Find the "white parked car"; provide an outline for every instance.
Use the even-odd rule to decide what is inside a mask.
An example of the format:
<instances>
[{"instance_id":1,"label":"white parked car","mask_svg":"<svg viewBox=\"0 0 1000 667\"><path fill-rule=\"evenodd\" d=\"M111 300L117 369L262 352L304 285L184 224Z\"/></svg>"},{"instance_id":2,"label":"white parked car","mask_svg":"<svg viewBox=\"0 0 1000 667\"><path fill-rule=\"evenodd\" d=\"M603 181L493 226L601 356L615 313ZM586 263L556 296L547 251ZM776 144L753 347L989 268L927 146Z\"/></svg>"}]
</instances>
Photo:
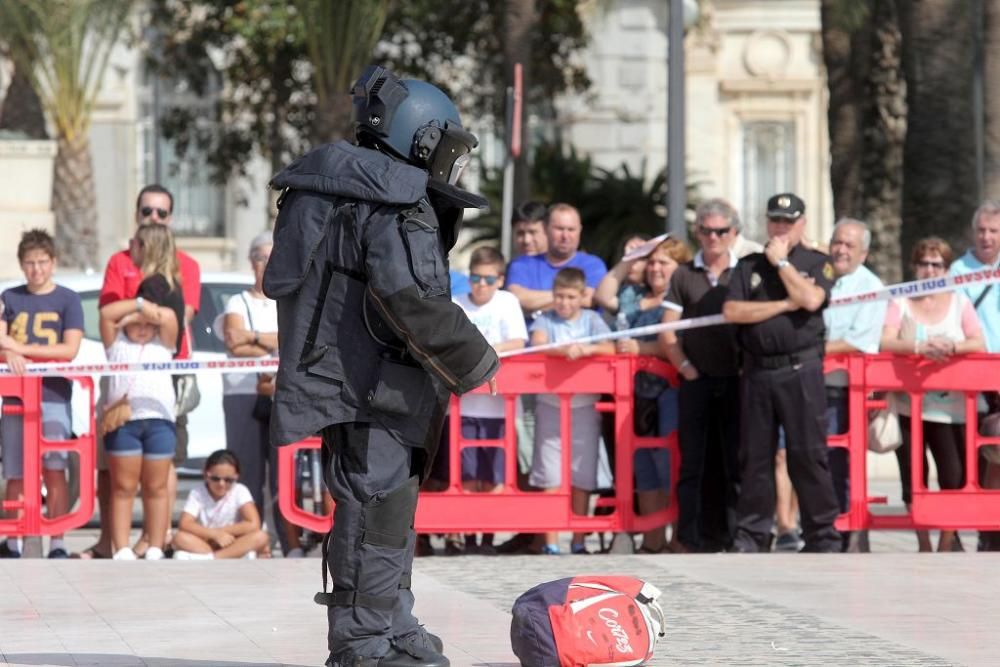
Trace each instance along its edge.
<instances>
[{"instance_id":1,"label":"white parked car","mask_svg":"<svg viewBox=\"0 0 1000 667\"><path fill-rule=\"evenodd\" d=\"M223 312L229 297L251 287L254 279L250 273L207 272L202 274L201 300L200 309L192 323L193 343L192 357L196 360L216 360L226 358L225 346L212 329L216 317ZM189 414L188 429L189 436L188 463L182 467L182 472L200 475L204 458L214 451L226 447L225 424L223 406L222 374L198 373L198 382L201 400L197 408ZM57 271L54 277L56 283L80 293L84 314L85 326L84 337L76 361L82 363L102 363L106 361L105 351L100 339L98 301L103 275L99 273L63 273ZM73 407L74 431L85 432L89 423L88 402L84 392L77 390ZM0 291L24 282L15 280L0 283ZM96 391L99 379L95 377L94 382Z\"/></svg>"}]
</instances>

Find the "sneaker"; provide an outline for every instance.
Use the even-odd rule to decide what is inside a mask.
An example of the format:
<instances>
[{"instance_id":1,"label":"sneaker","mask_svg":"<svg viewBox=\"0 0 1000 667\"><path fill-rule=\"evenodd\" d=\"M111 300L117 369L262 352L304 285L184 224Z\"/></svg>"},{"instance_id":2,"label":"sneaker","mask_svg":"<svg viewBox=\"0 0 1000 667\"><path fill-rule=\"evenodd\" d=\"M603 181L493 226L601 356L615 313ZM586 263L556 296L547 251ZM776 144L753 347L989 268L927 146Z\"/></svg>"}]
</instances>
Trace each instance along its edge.
<instances>
[{"instance_id":1,"label":"sneaker","mask_svg":"<svg viewBox=\"0 0 1000 667\"><path fill-rule=\"evenodd\" d=\"M305 554L303 548L297 547L290 550L285 556L285 558L294 559L300 558L304 558Z\"/></svg>"},{"instance_id":2,"label":"sneaker","mask_svg":"<svg viewBox=\"0 0 1000 667\"><path fill-rule=\"evenodd\" d=\"M135 552L129 547L123 547L115 552L111 559L116 560L121 560L130 561L137 560Z\"/></svg>"},{"instance_id":3,"label":"sneaker","mask_svg":"<svg viewBox=\"0 0 1000 667\"><path fill-rule=\"evenodd\" d=\"M159 548L154 546L147 547L144 557L145 560L161 560L165 558L163 550Z\"/></svg>"},{"instance_id":4,"label":"sneaker","mask_svg":"<svg viewBox=\"0 0 1000 667\"><path fill-rule=\"evenodd\" d=\"M252 560L256 560L257 558L257 552L255 551L248 551L243 557L243 559Z\"/></svg>"},{"instance_id":5,"label":"sneaker","mask_svg":"<svg viewBox=\"0 0 1000 667\"><path fill-rule=\"evenodd\" d=\"M21 552L15 549L11 548L6 540L2 541L4 542L0 542L0 558L16 559L21 558Z\"/></svg>"},{"instance_id":6,"label":"sneaker","mask_svg":"<svg viewBox=\"0 0 1000 667\"><path fill-rule=\"evenodd\" d=\"M542 554L547 555L560 555L560 549L558 545L552 544L546 544L542 550Z\"/></svg>"},{"instance_id":7,"label":"sneaker","mask_svg":"<svg viewBox=\"0 0 1000 667\"><path fill-rule=\"evenodd\" d=\"M778 536L774 546L774 551L779 552L797 552L804 547L804 542L801 538L797 530L793 530Z\"/></svg>"},{"instance_id":8,"label":"sneaker","mask_svg":"<svg viewBox=\"0 0 1000 667\"><path fill-rule=\"evenodd\" d=\"M198 560L213 560L214 556L212 552L206 553L198 553L181 550L174 550L173 560L191 561Z\"/></svg>"},{"instance_id":9,"label":"sneaker","mask_svg":"<svg viewBox=\"0 0 1000 667\"><path fill-rule=\"evenodd\" d=\"M479 545L478 550L479 555L490 556L494 556L498 554L497 548L493 544L489 543Z\"/></svg>"},{"instance_id":10,"label":"sneaker","mask_svg":"<svg viewBox=\"0 0 1000 667\"><path fill-rule=\"evenodd\" d=\"M65 549L61 548L55 548L51 549L47 556L48 559L65 559L69 558L69 554Z\"/></svg>"},{"instance_id":11,"label":"sneaker","mask_svg":"<svg viewBox=\"0 0 1000 667\"><path fill-rule=\"evenodd\" d=\"M571 544L571 554L578 555L589 555L590 552L587 550L584 544Z\"/></svg>"}]
</instances>

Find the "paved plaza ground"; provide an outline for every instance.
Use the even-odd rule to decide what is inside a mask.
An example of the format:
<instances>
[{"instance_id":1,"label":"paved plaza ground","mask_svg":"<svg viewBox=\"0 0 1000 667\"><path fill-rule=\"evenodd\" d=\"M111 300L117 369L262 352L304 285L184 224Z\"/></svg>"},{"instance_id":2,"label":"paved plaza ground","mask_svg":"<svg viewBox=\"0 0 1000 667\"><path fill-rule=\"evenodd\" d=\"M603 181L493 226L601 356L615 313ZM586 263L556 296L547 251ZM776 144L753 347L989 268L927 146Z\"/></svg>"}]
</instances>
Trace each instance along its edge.
<instances>
[{"instance_id":1,"label":"paved plaza ground","mask_svg":"<svg viewBox=\"0 0 1000 667\"><path fill-rule=\"evenodd\" d=\"M414 578L418 617L445 640L446 652L455 667L514 666L517 662L509 647L510 606L519 593L542 581L583 573L618 573L639 576L662 588L668 635L657 649L652 665L1000 665L995 626L1000 615L1000 554L959 553L945 554L874 553L858 555L600 555L588 556L436 557L417 560ZM29 559L0 561L0 663L10 665L151 665L170 667L321 665L325 658L325 612L310 601L319 584L318 558L217 562L96 562Z\"/></svg>"}]
</instances>

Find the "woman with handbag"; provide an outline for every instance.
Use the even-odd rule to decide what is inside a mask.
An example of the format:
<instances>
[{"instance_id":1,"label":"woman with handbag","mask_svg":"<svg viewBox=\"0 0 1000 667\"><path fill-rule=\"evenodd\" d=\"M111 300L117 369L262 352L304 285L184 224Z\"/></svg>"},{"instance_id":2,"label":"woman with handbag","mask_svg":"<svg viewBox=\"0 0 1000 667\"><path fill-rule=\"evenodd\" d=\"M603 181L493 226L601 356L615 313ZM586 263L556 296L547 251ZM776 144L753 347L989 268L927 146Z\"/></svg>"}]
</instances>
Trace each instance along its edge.
<instances>
[{"instance_id":1,"label":"woman with handbag","mask_svg":"<svg viewBox=\"0 0 1000 667\"><path fill-rule=\"evenodd\" d=\"M961 291L954 291L895 300L889 303L881 340L881 351L922 356L936 362L945 362L955 355L986 351L981 326L973 304ZM965 458L965 395L961 392L927 391L922 400L922 415L924 459L924 485L927 483L927 448L932 453L937 470L939 488L943 490L963 488L966 479ZM917 280L945 277L954 255L948 243L936 236L917 241L911 254L911 266ZM903 444L895 450L900 469L903 499L908 508L912 500L911 463L911 410L909 394L897 393L892 398L892 404L897 408ZM937 551L948 551L961 547L954 530L941 530ZM925 530L917 530L919 551L932 551L929 533Z\"/></svg>"},{"instance_id":2,"label":"woman with handbag","mask_svg":"<svg viewBox=\"0 0 1000 667\"><path fill-rule=\"evenodd\" d=\"M168 477L176 446L174 411L175 396L171 377L160 372L110 377L108 399L99 423L109 461L109 469L112 488L111 531L113 559L134 561L136 554L129 546L133 502L140 482L142 487L143 527L149 541L145 554L147 561L164 558L165 539L170 523L168 489ZM139 227L132 245L132 259L146 276L135 299L124 299L103 306L100 311L100 331L109 362L170 362L176 347L184 307L172 234L166 226L153 224ZM160 303L144 296L154 296Z\"/></svg>"},{"instance_id":3,"label":"woman with handbag","mask_svg":"<svg viewBox=\"0 0 1000 667\"><path fill-rule=\"evenodd\" d=\"M223 375L224 389L223 403L228 448L238 457L242 471L241 479L249 489L262 517L267 515L264 499L264 485L266 479L273 502L277 500L277 458L275 450L271 447L268 433L271 403L274 390L273 375L266 373L231 373ZM272 232L265 232L252 239L248 256L255 281L253 287L231 297L226 306L221 325L222 334L229 356L246 358L276 356L278 348L276 303L262 293L262 279L273 245ZM297 532L290 536L275 504L272 510L274 526L285 554L295 556L302 552L291 552L298 547ZM270 552L266 549L262 556L266 557Z\"/></svg>"}]
</instances>

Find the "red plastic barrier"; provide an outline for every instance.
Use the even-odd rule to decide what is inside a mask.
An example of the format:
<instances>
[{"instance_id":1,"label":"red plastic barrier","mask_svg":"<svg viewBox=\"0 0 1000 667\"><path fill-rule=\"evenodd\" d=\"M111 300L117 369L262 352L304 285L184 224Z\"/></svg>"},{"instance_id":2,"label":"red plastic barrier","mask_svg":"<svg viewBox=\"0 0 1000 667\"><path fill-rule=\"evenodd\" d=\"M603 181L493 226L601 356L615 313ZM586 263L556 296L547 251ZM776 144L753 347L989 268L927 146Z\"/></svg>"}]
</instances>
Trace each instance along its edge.
<instances>
[{"instance_id":1,"label":"red plastic barrier","mask_svg":"<svg viewBox=\"0 0 1000 667\"><path fill-rule=\"evenodd\" d=\"M0 378L0 393L3 397L20 399L22 405L12 405L5 400L2 411L4 419L10 415L21 415L23 419L23 459L24 491L22 500L2 501L2 509L6 512L18 512L13 518L0 518L0 534L19 536L30 535L56 535L84 526L94 511L95 449L94 388L90 377L69 377L89 392L90 420L88 432L73 439L56 441L43 438L41 426L41 377L8 376ZM41 477L43 454L54 451L75 452L79 458L80 482L78 507L64 515L52 518L44 516Z\"/></svg>"},{"instance_id":2,"label":"red plastic barrier","mask_svg":"<svg viewBox=\"0 0 1000 667\"><path fill-rule=\"evenodd\" d=\"M596 357L572 362L556 357L531 355L505 360L498 377L499 391L506 398L506 429L503 441L467 441L460 438L458 399L452 401L449 487L445 492L423 493L417 514L417 530L425 532L645 531L677 520L676 490L680 461L676 432L664 438L639 438L633 431L633 377L640 369L662 375L676 385L676 371L666 363L652 358L628 356ZM840 530L928 528L1000 529L1000 490L981 488L976 473L978 447L1000 443L1000 438L981 437L976 430L976 392L997 390L1000 373L1000 355L967 355L942 364L917 357L851 354L827 356L824 371L847 371L849 432L828 437L830 447L843 447L849 450L850 501L848 510L836 520ZM924 485L922 448L912 450L913 499L912 514L872 514L869 505L884 503L886 499L868 496L867 465L868 418L870 411L885 407L885 401L869 398L873 391L908 391L913 406L913 442L921 442L920 397L925 391L965 391L967 407L966 487L956 491L931 491ZM515 401L520 394L556 393L562 397L563 483L558 493L521 492L508 482L500 493L471 493L461 490L459 451L466 447L495 446L505 450L505 480L516 480L517 450L514 420ZM611 394L612 400L598 403L598 410L614 412L616 437L615 498L598 500L598 505L614 508L611 514L588 518L571 513L569 497L568 397L577 393ZM666 447L671 453L670 508L650 515L636 516L633 510L633 452L642 447ZM322 532L328 529L331 519L307 512L294 504L294 468L290 465L297 449L319 447L317 439L282 448L279 457L279 491L281 511L292 523Z\"/></svg>"},{"instance_id":3,"label":"red plastic barrier","mask_svg":"<svg viewBox=\"0 0 1000 667\"><path fill-rule=\"evenodd\" d=\"M422 493L416 516L416 529L421 532L596 531L645 531L677 520L675 484L679 473L679 451L676 432L664 437L637 437L633 427L633 390L635 373L644 371L664 377L676 386L676 373L670 365L656 359L632 356L593 357L576 361L544 355L527 355L505 360L498 375L498 392L506 399L505 436L503 440L461 440L459 399L452 400L450 438L450 486L443 492ZM611 507L611 513L588 517L573 514L570 507L570 424L569 399L579 393L609 394L612 399L597 403L597 410L615 414L615 497L598 499L598 507ZM560 490L550 493L528 492L517 490L517 434L515 426L515 403L521 394L556 394L561 398L562 470ZM665 448L671 453L671 502L667 509L638 517L633 510L634 452L641 448ZM506 485L498 493L472 493L461 489L461 448L486 446L504 448ZM312 514L295 504L295 452L320 446L315 438L279 449L279 507L289 522L318 532L328 531L332 517ZM485 386L475 392L486 393Z\"/></svg>"},{"instance_id":4,"label":"red plastic barrier","mask_svg":"<svg viewBox=\"0 0 1000 667\"><path fill-rule=\"evenodd\" d=\"M977 354L961 356L942 364L919 357L884 355L863 357L864 374L856 393L852 386L852 399L865 404L862 411L879 407L866 399L869 392L886 390L910 393L912 443L923 443L922 410L922 395L930 391L956 391L965 393L966 413L966 484L961 490L929 490L923 481L923 447L911 447L912 495L911 515L868 515L866 526L875 529L905 528L1000 529L1000 489L985 489L980 486L978 475L978 449L983 445L1000 444L1000 438L981 437L977 430L977 393L997 390L1000 385L1000 355ZM865 420L851 423L866 425ZM852 493L855 478L852 474Z\"/></svg>"}]
</instances>

